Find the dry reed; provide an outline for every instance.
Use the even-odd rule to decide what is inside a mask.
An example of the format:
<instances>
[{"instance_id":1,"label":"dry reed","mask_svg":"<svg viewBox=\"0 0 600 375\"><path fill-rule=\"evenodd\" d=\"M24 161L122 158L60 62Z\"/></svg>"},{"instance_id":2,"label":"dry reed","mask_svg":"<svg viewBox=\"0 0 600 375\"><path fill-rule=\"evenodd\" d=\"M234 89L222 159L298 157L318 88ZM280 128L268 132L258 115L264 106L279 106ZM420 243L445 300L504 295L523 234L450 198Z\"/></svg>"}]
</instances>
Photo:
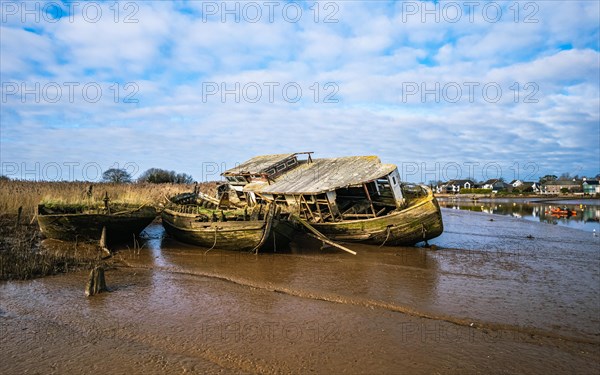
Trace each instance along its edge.
<instances>
[{"instance_id":1,"label":"dry reed","mask_svg":"<svg viewBox=\"0 0 600 375\"><path fill-rule=\"evenodd\" d=\"M99 252L78 252L76 243L72 252L50 251L41 244L42 236L34 219L38 203L42 201L69 204L100 202L106 192L112 202L159 205L166 202L166 197L193 190L194 185L176 184L124 184L77 182L42 182L6 180L0 179L0 280L13 279L26 279L64 272L74 269L91 268L100 261ZM217 182L199 184L200 191L213 196L216 194ZM89 193L92 184L91 196Z\"/></svg>"}]
</instances>

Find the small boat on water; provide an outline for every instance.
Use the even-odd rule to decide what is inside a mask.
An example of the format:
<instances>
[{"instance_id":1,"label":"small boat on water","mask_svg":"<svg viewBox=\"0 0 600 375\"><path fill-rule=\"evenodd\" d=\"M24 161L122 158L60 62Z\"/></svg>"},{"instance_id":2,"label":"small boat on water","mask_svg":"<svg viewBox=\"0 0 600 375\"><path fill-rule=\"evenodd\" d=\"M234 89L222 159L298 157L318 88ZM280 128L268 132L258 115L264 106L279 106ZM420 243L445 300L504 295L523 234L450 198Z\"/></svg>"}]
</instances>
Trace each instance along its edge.
<instances>
[{"instance_id":1,"label":"small boat on water","mask_svg":"<svg viewBox=\"0 0 600 375\"><path fill-rule=\"evenodd\" d=\"M162 212L162 221L167 233L176 239L180 241L210 249L216 248L226 250L252 251L281 249L288 245L294 234L293 226L275 205L255 205L251 210L247 207L241 208L229 206L223 207L224 195L219 201L200 193L185 193L169 198L170 202Z\"/></svg>"},{"instance_id":2,"label":"small boat on water","mask_svg":"<svg viewBox=\"0 0 600 375\"><path fill-rule=\"evenodd\" d=\"M101 240L103 229L105 233L105 239L107 243L116 243L130 240L137 235L156 218L157 214L156 208L148 205L114 204L97 207L91 207L79 205L57 205L39 204L37 210L37 219L42 233L49 238L70 241L97 241Z\"/></svg>"},{"instance_id":3,"label":"small boat on water","mask_svg":"<svg viewBox=\"0 0 600 375\"><path fill-rule=\"evenodd\" d=\"M424 186L401 183L397 167L392 164L384 164L375 156L362 156L319 159L314 159L307 153L259 156L223 173L231 187L249 206L256 204L273 203L290 214L291 218L307 228L309 234L315 234L318 238L337 241L360 242L382 245L411 245L437 237L444 231L440 208L431 190ZM308 154L308 160L298 160L300 154Z\"/></svg>"},{"instance_id":4,"label":"small boat on water","mask_svg":"<svg viewBox=\"0 0 600 375\"><path fill-rule=\"evenodd\" d=\"M574 210L570 210L566 207L562 208L557 207L549 210L544 213L549 214L553 216L561 217L565 217L576 216L577 212Z\"/></svg>"}]
</instances>

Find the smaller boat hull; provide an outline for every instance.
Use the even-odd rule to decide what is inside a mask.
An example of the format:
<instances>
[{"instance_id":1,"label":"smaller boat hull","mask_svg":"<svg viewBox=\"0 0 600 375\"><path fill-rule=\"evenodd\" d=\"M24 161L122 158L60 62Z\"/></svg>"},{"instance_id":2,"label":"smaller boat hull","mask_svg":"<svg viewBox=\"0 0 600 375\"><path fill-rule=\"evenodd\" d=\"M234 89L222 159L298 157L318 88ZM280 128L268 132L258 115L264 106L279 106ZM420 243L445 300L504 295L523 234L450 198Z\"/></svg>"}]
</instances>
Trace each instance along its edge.
<instances>
[{"instance_id":1,"label":"smaller boat hull","mask_svg":"<svg viewBox=\"0 0 600 375\"><path fill-rule=\"evenodd\" d=\"M70 241L99 241L102 235L103 228L106 228L106 239L107 243L115 243L130 240L135 236L140 234L142 230L154 220L157 215L156 209L152 207L145 207L131 212L119 214L60 214L56 213L50 214L45 213L43 206L38 207L38 223L43 234L49 238Z\"/></svg>"},{"instance_id":2,"label":"smaller boat hull","mask_svg":"<svg viewBox=\"0 0 600 375\"><path fill-rule=\"evenodd\" d=\"M273 218L270 223L266 220L228 221L219 221L213 222L197 221L197 215L178 212L166 208L162 213L162 221L167 233L177 240L186 243L206 248L214 248L237 251L248 251L257 249L270 250L286 247L294 236L294 228L287 222Z\"/></svg>"}]
</instances>

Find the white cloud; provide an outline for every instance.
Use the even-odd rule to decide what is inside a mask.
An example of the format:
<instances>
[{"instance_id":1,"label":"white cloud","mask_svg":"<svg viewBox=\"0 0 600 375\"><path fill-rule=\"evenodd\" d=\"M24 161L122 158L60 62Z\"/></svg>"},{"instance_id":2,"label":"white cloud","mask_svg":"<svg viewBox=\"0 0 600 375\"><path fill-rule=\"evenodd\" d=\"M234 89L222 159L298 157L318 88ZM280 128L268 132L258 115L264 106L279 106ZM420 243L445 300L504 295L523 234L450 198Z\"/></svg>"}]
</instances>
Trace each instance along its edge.
<instances>
[{"instance_id":1,"label":"white cloud","mask_svg":"<svg viewBox=\"0 0 600 375\"><path fill-rule=\"evenodd\" d=\"M311 150L321 155L377 154L387 162L499 162L506 164L529 159L540 164L540 170L555 168L567 170L581 165L583 147L600 157L599 68L597 2L560 3L542 2L535 15L539 23L515 23L508 11L501 22L490 23L477 14L473 23L464 17L460 22L421 22L420 15L403 20L401 3L337 2L336 23L323 23L323 7L316 23L311 9L305 6L303 19L296 24L278 18L273 22L220 22L218 17L205 22L197 15L203 4L196 2L184 4L192 13L179 11L183 5L163 2L138 3L137 23L116 22L109 16L94 24L76 17L76 21L28 25L12 21L2 25L2 82L97 82L104 87L132 82L138 86L137 103L114 102L105 90L105 99L93 104L79 98L75 103L22 102L17 94L2 104L1 160L26 162L90 160L104 164L133 161L143 169L157 166L184 171L202 178L202 161L235 163L261 153ZM436 102L418 93L403 102L402 91L407 82L434 88L436 84L458 83L465 90L459 103L451 103L443 96ZM255 82L263 88L263 99L254 104L242 97L236 104L232 95L203 97L203 84L212 82L230 87ZM466 82L500 84L503 96L494 104L477 92L473 101L467 100ZM280 88L289 81L302 86L302 100L296 104L284 101ZM326 82L337 83L339 103L323 103ZM268 102L265 82L279 82L274 103ZM536 83L535 103L524 103L527 83ZM592 157L586 172L595 175L600 167ZM519 83L519 97L515 102L514 82ZM318 83L319 100L315 103L314 83ZM502 3L506 10L512 3Z\"/></svg>"}]
</instances>

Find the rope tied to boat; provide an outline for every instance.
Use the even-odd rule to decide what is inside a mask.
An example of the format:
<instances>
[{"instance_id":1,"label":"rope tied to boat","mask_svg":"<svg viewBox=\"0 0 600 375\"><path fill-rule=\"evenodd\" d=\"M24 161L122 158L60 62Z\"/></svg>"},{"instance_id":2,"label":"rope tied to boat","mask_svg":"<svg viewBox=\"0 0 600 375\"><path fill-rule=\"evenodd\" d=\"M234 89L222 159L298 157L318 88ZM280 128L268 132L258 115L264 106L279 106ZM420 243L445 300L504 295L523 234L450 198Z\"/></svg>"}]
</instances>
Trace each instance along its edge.
<instances>
[{"instance_id":1,"label":"rope tied to boat","mask_svg":"<svg viewBox=\"0 0 600 375\"><path fill-rule=\"evenodd\" d=\"M217 236L218 226L215 225L215 234L214 241L213 245L209 249L205 251L204 255L205 255L210 251L215 248L215 247L217 243Z\"/></svg>"},{"instance_id":2,"label":"rope tied to boat","mask_svg":"<svg viewBox=\"0 0 600 375\"><path fill-rule=\"evenodd\" d=\"M392 225L388 225L386 229L387 232L386 237L382 244L378 247L383 247L388 240L390 236L391 230Z\"/></svg>"}]
</instances>

